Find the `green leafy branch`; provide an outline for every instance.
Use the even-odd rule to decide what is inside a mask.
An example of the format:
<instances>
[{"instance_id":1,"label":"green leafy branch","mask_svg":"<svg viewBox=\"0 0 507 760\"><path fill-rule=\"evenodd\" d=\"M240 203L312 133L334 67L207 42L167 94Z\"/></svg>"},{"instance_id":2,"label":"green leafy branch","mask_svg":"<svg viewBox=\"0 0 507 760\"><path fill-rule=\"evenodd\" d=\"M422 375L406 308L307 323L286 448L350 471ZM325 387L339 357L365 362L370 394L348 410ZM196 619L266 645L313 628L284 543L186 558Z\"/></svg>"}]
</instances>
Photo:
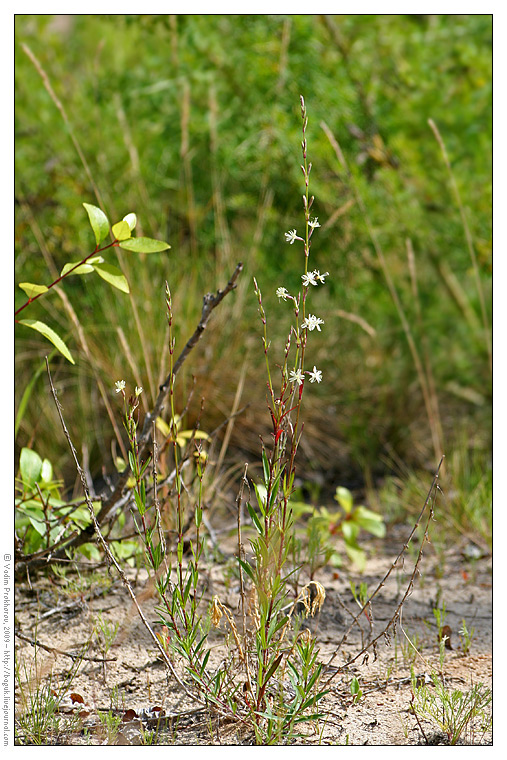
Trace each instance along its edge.
<instances>
[{"instance_id":1,"label":"green leafy branch","mask_svg":"<svg viewBox=\"0 0 507 760\"><path fill-rule=\"evenodd\" d=\"M19 283L19 287L26 293L28 299L15 313L15 317L27 307L71 274L83 275L95 272L112 286L125 293L130 293L128 281L120 269L106 262L100 253L114 247L137 253L156 253L169 249L170 245L163 241L145 237L132 237L132 231L136 228L137 218L135 213L130 213L111 227L113 242L99 248L110 232L110 223L104 212L100 208L83 202L95 237L96 247L91 253L79 262L70 262L65 264L58 278L48 285L25 282ZM66 344L52 328L40 320L23 319L16 322L35 330L46 337L68 361L74 364L74 360Z\"/></svg>"},{"instance_id":2,"label":"green leafy branch","mask_svg":"<svg viewBox=\"0 0 507 760\"><path fill-rule=\"evenodd\" d=\"M299 514L312 514L307 524L307 534L309 542L310 563L312 567L312 573L319 567L330 561L334 564L338 565L342 562L333 545L329 540L331 536L341 535L344 541L346 553L351 561L356 565L360 572L364 571L366 563L366 553L357 542L361 529L379 538L384 538L386 531L386 526L381 515L362 505L354 506L352 493L346 488L341 486L336 489L334 498L342 509L333 513L323 506L316 509L302 502L291 502L291 506Z\"/></svg>"}]
</instances>

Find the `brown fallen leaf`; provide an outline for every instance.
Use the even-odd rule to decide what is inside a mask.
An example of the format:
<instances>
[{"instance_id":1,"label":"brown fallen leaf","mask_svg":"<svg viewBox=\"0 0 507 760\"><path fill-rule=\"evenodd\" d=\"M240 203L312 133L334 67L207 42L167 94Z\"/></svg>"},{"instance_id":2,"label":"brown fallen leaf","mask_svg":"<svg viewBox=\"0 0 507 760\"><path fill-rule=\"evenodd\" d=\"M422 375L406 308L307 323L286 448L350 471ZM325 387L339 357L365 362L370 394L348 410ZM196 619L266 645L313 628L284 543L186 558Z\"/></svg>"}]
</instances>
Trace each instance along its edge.
<instances>
[{"instance_id":1,"label":"brown fallen leaf","mask_svg":"<svg viewBox=\"0 0 507 760\"><path fill-rule=\"evenodd\" d=\"M452 650L453 648L451 642L451 638L452 630L449 625L445 625L440 629L439 634L439 641L445 638L445 648Z\"/></svg>"},{"instance_id":2,"label":"brown fallen leaf","mask_svg":"<svg viewBox=\"0 0 507 760\"><path fill-rule=\"evenodd\" d=\"M136 711L132 709L128 709L123 715L122 718L122 722L126 723L131 721L138 717Z\"/></svg>"}]
</instances>

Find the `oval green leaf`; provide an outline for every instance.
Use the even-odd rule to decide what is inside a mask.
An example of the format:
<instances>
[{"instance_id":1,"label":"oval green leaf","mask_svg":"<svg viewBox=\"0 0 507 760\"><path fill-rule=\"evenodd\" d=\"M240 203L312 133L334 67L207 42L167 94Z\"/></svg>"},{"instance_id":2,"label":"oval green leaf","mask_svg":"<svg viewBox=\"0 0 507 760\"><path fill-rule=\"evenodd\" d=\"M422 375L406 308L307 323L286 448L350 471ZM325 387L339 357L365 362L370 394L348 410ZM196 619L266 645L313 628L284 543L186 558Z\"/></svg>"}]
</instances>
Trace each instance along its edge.
<instances>
[{"instance_id":1,"label":"oval green leaf","mask_svg":"<svg viewBox=\"0 0 507 760\"><path fill-rule=\"evenodd\" d=\"M29 487L33 487L35 483L39 480L41 474L43 463L41 457L34 451L25 447L21 449L20 460L20 473L24 484Z\"/></svg>"},{"instance_id":2,"label":"oval green leaf","mask_svg":"<svg viewBox=\"0 0 507 760\"><path fill-rule=\"evenodd\" d=\"M136 238L132 238L119 243L121 248L130 251L140 253L151 253L160 252L171 248L171 246L163 241L153 239L144 237L140 237Z\"/></svg>"},{"instance_id":3,"label":"oval green leaf","mask_svg":"<svg viewBox=\"0 0 507 760\"><path fill-rule=\"evenodd\" d=\"M123 219L123 221L127 222L131 231L135 228L137 223L137 219L136 214L132 212L132 213L127 214Z\"/></svg>"},{"instance_id":4,"label":"oval green leaf","mask_svg":"<svg viewBox=\"0 0 507 760\"><path fill-rule=\"evenodd\" d=\"M381 515L370 510L363 506L359 506L354 513L354 520L365 530L380 538L386 537L386 528Z\"/></svg>"},{"instance_id":5,"label":"oval green leaf","mask_svg":"<svg viewBox=\"0 0 507 760\"><path fill-rule=\"evenodd\" d=\"M121 241L129 239L131 236L131 229L127 221L121 221L113 225L112 232L116 240Z\"/></svg>"},{"instance_id":6,"label":"oval green leaf","mask_svg":"<svg viewBox=\"0 0 507 760\"><path fill-rule=\"evenodd\" d=\"M156 426L159 431L166 437L170 437L170 427L167 422L160 417L157 417L156 422Z\"/></svg>"},{"instance_id":7,"label":"oval green leaf","mask_svg":"<svg viewBox=\"0 0 507 760\"><path fill-rule=\"evenodd\" d=\"M90 204L83 203L83 205L88 214L89 220L94 233L97 245L106 238L109 232L109 222L103 211L99 208Z\"/></svg>"},{"instance_id":8,"label":"oval green leaf","mask_svg":"<svg viewBox=\"0 0 507 760\"><path fill-rule=\"evenodd\" d=\"M130 291L128 282L126 278L118 268L112 265L104 263L101 263L93 267L97 274L114 287L123 292L129 293Z\"/></svg>"},{"instance_id":9,"label":"oval green leaf","mask_svg":"<svg viewBox=\"0 0 507 760\"><path fill-rule=\"evenodd\" d=\"M89 273L93 271L93 265L104 262L103 256L95 256L88 259L86 263L82 264L78 262L70 262L65 265L62 270L60 276L62 277L66 275L71 269L73 274L85 274Z\"/></svg>"},{"instance_id":10,"label":"oval green leaf","mask_svg":"<svg viewBox=\"0 0 507 760\"><path fill-rule=\"evenodd\" d=\"M89 264L84 264L77 266L78 262L70 263L65 264L60 274L61 278L65 276L72 270L72 274L82 275L87 274L93 272L93 267Z\"/></svg>"},{"instance_id":11,"label":"oval green leaf","mask_svg":"<svg viewBox=\"0 0 507 760\"><path fill-rule=\"evenodd\" d=\"M48 291L48 288L44 285L39 285L31 283L23 282L25 283L19 283L19 287L23 290L30 299L34 298L35 296Z\"/></svg>"},{"instance_id":12,"label":"oval green leaf","mask_svg":"<svg viewBox=\"0 0 507 760\"><path fill-rule=\"evenodd\" d=\"M37 320L20 320L19 323L29 327L44 335L70 363L75 364L75 362L68 348L62 339L46 324Z\"/></svg>"},{"instance_id":13,"label":"oval green leaf","mask_svg":"<svg viewBox=\"0 0 507 760\"><path fill-rule=\"evenodd\" d=\"M50 483L52 479L53 473L52 464L48 459L44 459L42 463L41 476L41 480L46 483Z\"/></svg>"},{"instance_id":14,"label":"oval green leaf","mask_svg":"<svg viewBox=\"0 0 507 760\"><path fill-rule=\"evenodd\" d=\"M353 502L352 494L347 488L343 487L337 487L336 492L334 497L336 501L340 504L347 514L352 510Z\"/></svg>"}]
</instances>

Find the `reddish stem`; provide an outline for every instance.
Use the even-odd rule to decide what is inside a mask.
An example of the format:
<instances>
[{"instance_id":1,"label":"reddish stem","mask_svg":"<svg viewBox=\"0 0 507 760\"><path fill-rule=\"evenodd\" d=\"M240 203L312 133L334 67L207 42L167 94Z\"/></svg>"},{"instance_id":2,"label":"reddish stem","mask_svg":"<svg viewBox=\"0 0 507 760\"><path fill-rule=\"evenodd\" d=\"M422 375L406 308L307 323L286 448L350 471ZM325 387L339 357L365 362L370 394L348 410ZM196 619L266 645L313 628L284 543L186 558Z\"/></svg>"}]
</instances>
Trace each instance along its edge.
<instances>
[{"instance_id":1,"label":"reddish stem","mask_svg":"<svg viewBox=\"0 0 507 760\"><path fill-rule=\"evenodd\" d=\"M47 287L47 290L30 298L17 310L15 312L14 316L16 316L30 304L46 293L76 269L86 263L86 261L96 254L118 245L118 241L116 239L114 242L100 249L97 246L94 251L87 256L64 274L62 275Z\"/></svg>"}]
</instances>

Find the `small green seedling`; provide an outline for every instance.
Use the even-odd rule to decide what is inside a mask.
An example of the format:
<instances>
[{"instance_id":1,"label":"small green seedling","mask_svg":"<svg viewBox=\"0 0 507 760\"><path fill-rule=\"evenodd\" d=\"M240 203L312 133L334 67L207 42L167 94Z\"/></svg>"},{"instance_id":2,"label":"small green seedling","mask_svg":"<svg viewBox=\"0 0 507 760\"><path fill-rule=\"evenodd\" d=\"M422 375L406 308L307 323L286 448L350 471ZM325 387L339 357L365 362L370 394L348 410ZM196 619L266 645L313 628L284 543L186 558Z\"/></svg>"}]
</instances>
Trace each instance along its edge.
<instances>
[{"instance_id":1,"label":"small green seedling","mask_svg":"<svg viewBox=\"0 0 507 760\"><path fill-rule=\"evenodd\" d=\"M483 735L489 728L491 724L491 716L490 705L492 698L491 690L480 683L474 685L467 693L459 690L449 690L442 679L436 674L431 675L432 684L429 688L426 684L418 684L413 672L412 674L412 691L411 710L418 720L419 726L422 730L420 720L429 721L439 729L447 738L449 745L456 745L459 739L468 737L472 744L476 731L481 731Z\"/></svg>"},{"instance_id":2,"label":"small green seedling","mask_svg":"<svg viewBox=\"0 0 507 760\"><path fill-rule=\"evenodd\" d=\"M361 699L363 695L362 688L361 690L360 684L356 676L354 676L351 681L350 687L350 691L353 698L353 704L358 704Z\"/></svg>"},{"instance_id":3,"label":"small green seedling","mask_svg":"<svg viewBox=\"0 0 507 760\"><path fill-rule=\"evenodd\" d=\"M463 653L468 654L470 650L472 641L475 631L475 627L468 628L466 624L464 617L462 621L462 626L459 632L459 636Z\"/></svg>"}]
</instances>

